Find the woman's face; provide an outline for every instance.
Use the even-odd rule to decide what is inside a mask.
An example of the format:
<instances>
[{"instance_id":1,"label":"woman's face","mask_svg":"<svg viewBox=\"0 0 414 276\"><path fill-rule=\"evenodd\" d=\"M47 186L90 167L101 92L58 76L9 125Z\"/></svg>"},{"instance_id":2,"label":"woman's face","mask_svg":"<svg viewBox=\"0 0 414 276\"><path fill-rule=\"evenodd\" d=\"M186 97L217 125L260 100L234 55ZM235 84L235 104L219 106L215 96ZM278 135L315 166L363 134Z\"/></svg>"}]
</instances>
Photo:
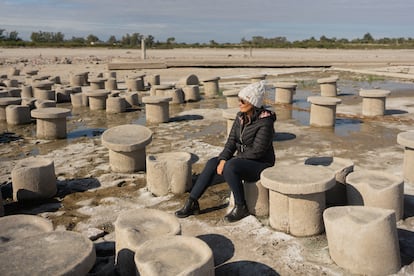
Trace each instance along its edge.
<instances>
[{"instance_id":1,"label":"woman's face","mask_svg":"<svg viewBox=\"0 0 414 276\"><path fill-rule=\"evenodd\" d=\"M241 112L248 113L253 110L253 105L247 101L243 99L239 98L239 107Z\"/></svg>"}]
</instances>

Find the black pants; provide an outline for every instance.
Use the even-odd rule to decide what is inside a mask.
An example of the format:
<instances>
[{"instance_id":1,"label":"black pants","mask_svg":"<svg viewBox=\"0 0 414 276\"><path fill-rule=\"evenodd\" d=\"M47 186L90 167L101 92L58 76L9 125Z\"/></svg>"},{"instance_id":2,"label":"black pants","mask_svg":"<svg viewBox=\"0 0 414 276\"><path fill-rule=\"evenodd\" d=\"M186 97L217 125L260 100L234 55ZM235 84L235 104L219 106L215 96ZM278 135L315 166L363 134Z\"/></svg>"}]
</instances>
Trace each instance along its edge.
<instances>
[{"instance_id":1,"label":"black pants","mask_svg":"<svg viewBox=\"0 0 414 276\"><path fill-rule=\"evenodd\" d=\"M272 166L269 164L252 160L233 158L226 161L223 171L223 176L225 180L229 185L233 193L235 203L239 205L245 204L245 199L242 180L250 182L259 180L261 172L266 168ZM200 198L207 188L211 185L214 178L217 174L217 166L220 160L216 157L214 157L207 162L203 170L199 176L191 191L190 196L191 198L196 200Z\"/></svg>"}]
</instances>

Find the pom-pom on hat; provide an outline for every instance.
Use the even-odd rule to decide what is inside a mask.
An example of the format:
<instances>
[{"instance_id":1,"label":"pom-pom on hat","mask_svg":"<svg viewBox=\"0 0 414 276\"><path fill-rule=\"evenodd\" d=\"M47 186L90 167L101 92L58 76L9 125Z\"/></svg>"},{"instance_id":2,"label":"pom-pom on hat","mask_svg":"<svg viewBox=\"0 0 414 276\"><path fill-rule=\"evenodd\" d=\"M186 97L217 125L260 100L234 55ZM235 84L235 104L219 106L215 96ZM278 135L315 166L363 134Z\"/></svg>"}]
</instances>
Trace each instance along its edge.
<instances>
[{"instance_id":1,"label":"pom-pom on hat","mask_svg":"<svg viewBox=\"0 0 414 276\"><path fill-rule=\"evenodd\" d=\"M247 101L253 105L259 108L263 106L263 101L265 93L265 81L259 81L261 82L256 82L249 85L244 88L238 93L238 97L242 99Z\"/></svg>"}]
</instances>

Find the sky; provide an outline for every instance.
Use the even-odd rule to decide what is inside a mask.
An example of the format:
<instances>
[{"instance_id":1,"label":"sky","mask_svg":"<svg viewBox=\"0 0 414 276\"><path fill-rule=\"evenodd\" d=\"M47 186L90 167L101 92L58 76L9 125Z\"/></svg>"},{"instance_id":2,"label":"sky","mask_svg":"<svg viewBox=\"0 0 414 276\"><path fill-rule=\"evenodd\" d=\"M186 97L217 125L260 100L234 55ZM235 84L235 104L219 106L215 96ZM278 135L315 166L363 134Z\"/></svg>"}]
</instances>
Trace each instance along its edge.
<instances>
[{"instance_id":1,"label":"sky","mask_svg":"<svg viewBox=\"0 0 414 276\"><path fill-rule=\"evenodd\" d=\"M86 37L91 33L104 42L113 34L118 40L127 34L139 33L145 36L152 35L155 41L165 41L169 38L174 38L177 43L208 43L213 40L219 43L237 43L244 39L249 40L254 36L261 36L266 38L285 37L290 41L307 39L313 37L318 39L322 36L348 39L361 38L368 32L376 39L387 37L391 38L408 37L414 38L414 0L408 0L116 0L0 0L0 29L4 29L6 34L16 30L20 39L29 40L32 32L62 32L66 40L75 37Z\"/></svg>"}]
</instances>

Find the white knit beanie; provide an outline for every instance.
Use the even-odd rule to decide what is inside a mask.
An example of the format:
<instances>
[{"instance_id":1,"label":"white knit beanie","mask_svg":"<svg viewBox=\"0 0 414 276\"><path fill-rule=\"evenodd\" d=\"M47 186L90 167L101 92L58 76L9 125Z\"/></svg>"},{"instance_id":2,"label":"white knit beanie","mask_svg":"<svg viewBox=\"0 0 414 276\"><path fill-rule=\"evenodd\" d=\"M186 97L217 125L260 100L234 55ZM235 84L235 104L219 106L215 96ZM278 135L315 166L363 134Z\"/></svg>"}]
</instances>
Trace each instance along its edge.
<instances>
[{"instance_id":1,"label":"white knit beanie","mask_svg":"<svg viewBox=\"0 0 414 276\"><path fill-rule=\"evenodd\" d=\"M259 108L263 106L263 101L265 93L265 81L261 80L263 81L253 83L249 85L244 88L238 93L238 97L243 99L247 101L253 105Z\"/></svg>"}]
</instances>

